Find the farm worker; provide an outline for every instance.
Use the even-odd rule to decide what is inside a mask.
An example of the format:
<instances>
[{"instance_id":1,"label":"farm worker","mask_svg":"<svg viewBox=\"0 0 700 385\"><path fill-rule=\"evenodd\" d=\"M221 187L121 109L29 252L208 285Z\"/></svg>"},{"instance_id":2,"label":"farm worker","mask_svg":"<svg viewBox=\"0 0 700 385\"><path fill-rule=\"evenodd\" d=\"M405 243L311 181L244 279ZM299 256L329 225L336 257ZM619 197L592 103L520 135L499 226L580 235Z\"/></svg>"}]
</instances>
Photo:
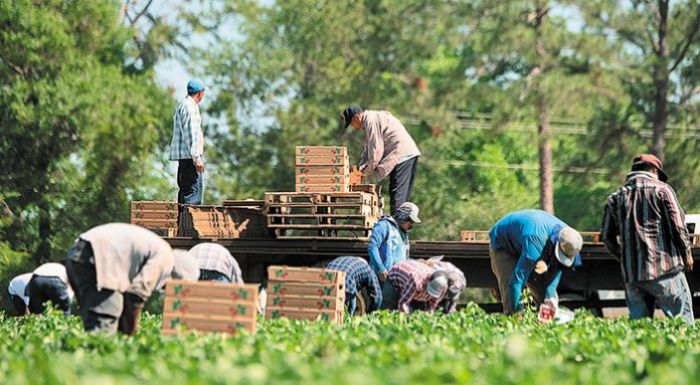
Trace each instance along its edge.
<instances>
[{"instance_id":1,"label":"farm worker","mask_svg":"<svg viewBox=\"0 0 700 385\"><path fill-rule=\"evenodd\" d=\"M219 244L213 243L200 243L191 248L188 253L193 258L197 261L200 272L199 280L204 281L217 281L231 283L243 283L242 274L240 267L236 260L231 254L228 249Z\"/></svg>"},{"instance_id":2,"label":"farm worker","mask_svg":"<svg viewBox=\"0 0 700 385\"><path fill-rule=\"evenodd\" d=\"M185 253L174 254L169 244L153 232L139 226L122 223L110 223L95 227L80 235L66 255L68 276L71 284L76 290L84 326L87 331L104 331L111 334L117 331L130 335L136 331L140 314L144 304L154 291L161 289L169 278L196 280L199 274L196 263Z\"/></svg>"},{"instance_id":3,"label":"farm worker","mask_svg":"<svg viewBox=\"0 0 700 385\"><path fill-rule=\"evenodd\" d=\"M72 289L69 284L65 266L59 263L45 263L34 270L31 278L27 284L26 291L29 298L28 308L30 313L35 314L40 314L44 312L45 308L44 304L49 301L56 306L67 315L70 314L70 307L74 294Z\"/></svg>"},{"instance_id":4,"label":"farm worker","mask_svg":"<svg viewBox=\"0 0 700 385\"><path fill-rule=\"evenodd\" d=\"M504 313L508 315L521 310L522 306L520 302L522 289L527 285L537 305L547 302L556 309L558 305L557 289L563 269L580 265L580 251L582 247L582 237L578 232L550 213L540 210L521 210L509 214L500 219L489 231L490 245L489 250L492 270L498 282Z\"/></svg>"},{"instance_id":5,"label":"farm worker","mask_svg":"<svg viewBox=\"0 0 700 385\"><path fill-rule=\"evenodd\" d=\"M378 310L382 302L382 293L377 276L372 270L368 263L363 258L346 256L334 259L325 267L328 269L346 272L346 284L345 303L348 314L352 316L355 312L356 308L356 297L362 295L362 291L366 290L370 300L365 309L367 313Z\"/></svg>"},{"instance_id":6,"label":"farm worker","mask_svg":"<svg viewBox=\"0 0 700 385\"><path fill-rule=\"evenodd\" d=\"M177 182L179 190L178 195L178 204L202 205L204 182L204 141L199 104L203 98L205 90L204 84L199 79L191 79L187 85L187 96L178 103L173 113L173 134L170 149L169 160L178 162Z\"/></svg>"},{"instance_id":7,"label":"farm worker","mask_svg":"<svg viewBox=\"0 0 700 385\"><path fill-rule=\"evenodd\" d=\"M26 273L14 277L10 282L8 286L8 293L14 309L17 315L24 315L28 313L29 298L25 289L33 274L31 273Z\"/></svg>"},{"instance_id":8,"label":"farm worker","mask_svg":"<svg viewBox=\"0 0 700 385\"><path fill-rule=\"evenodd\" d=\"M427 260L419 260L438 271L443 271L447 274L448 284L448 288L444 299L440 304L446 314L453 313L456 309L457 300L464 290L466 288L467 282L463 272L450 262L442 261L442 256L435 258L431 258Z\"/></svg>"},{"instance_id":9,"label":"farm worker","mask_svg":"<svg viewBox=\"0 0 700 385\"><path fill-rule=\"evenodd\" d=\"M368 244L368 253L371 267L377 275L382 284L383 296L383 301L395 302L397 299L389 297L395 294L391 285L388 281L388 272L395 263L408 259L410 250L410 245L408 233L412 228L415 223L421 223L419 216L419 209L413 202L404 202L392 216L385 216L379 219L373 228Z\"/></svg>"},{"instance_id":10,"label":"farm worker","mask_svg":"<svg viewBox=\"0 0 700 385\"><path fill-rule=\"evenodd\" d=\"M393 303L387 303L387 308L396 308L403 313L410 314L413 310L412 303L417 302L422 302L426 304L422 308L429 312L433 312L444 297L448 288L448 283L447 274L443 271L438 271L430 267L424 263L416 260L405 260L394 265L389 272L389 280L399 297L395 307Z\"/></svg>"},{"instance_id":11,"label":"farm worker","mask_svg":"<svg viewBox=\"0 0 700 385\"><path fill-rule=\"evenodd\" d=\"M340 114L346 129L349 126L365 132L365 142L363 151L360 158L359 167L365 176L372 177L376 172L376 180L381 181L388 175L390 179L390 205L392 215L405 202L410 200L414 182L418 158L421 154L416 144L406 129L397 118L387 111L381 111L363 110L359 105L351 105Z\"/></svg>"},{"instance_id":12,"label":"farm worker","mask_svg":"<svg viewBox=\"0 0 700 385\"><path fill-rule=\"evenodd\" d=\"M655 304L668 316L681 316L689 324L693 323L692 297L683 270L690 271L693 266L690 242L684 219L684 212L679 203L672 187L666 183L667 179L661 160L654 155L643 154L634 158L630 173L626 176L626 183L608 197L605 209L601 238L610 253L620 261L630 319L653 317Z\"/></svg>"}]
</instances>

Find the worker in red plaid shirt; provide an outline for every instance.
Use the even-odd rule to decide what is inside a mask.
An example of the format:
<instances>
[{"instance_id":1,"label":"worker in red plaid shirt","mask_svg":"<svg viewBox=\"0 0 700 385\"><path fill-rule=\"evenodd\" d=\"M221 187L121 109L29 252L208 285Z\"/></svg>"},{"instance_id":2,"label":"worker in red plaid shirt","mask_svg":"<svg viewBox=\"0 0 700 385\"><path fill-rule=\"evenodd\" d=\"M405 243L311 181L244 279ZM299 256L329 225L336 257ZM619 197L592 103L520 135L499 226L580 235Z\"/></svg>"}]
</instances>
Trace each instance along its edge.
<instances>
[{"instance_id":1,"label":"worker in red plaid shirt","mask_svg":"<svg viewBox=\"0 0 700 385\"><path fill-rule=\"evenodd\" d=\"M434 311L445 296L448 286L447 274L443 271L438 271L430 267L424 263L416 260L407 260L396 263L390 270L388 278L399 298L395 308L404 313L409 314L413 311L412 302L423 302L427 304L426 310L430 312ZM389 301L386 308L394 308ZM385 297L384 301L388 301Z\"/></svg>"}]
</instances>

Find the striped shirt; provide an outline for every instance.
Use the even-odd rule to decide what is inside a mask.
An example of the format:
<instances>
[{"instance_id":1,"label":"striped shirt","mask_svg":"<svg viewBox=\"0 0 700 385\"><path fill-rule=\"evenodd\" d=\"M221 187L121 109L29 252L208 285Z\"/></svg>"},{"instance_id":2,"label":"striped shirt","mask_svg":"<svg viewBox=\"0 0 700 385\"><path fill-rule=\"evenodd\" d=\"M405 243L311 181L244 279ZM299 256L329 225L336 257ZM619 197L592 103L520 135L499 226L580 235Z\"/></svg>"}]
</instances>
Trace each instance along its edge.
<instances>
[{"instance_id":1,"label":"striped shirt","mask_svg":"<svg viewBox=\"0 0 700 385\"><path fill-rule=\"evenodd\" d=\"M382 293L378 278L368 263L364 259L357 257L340 257L331 261L326 267L327 269L343 271L346 272L346 299L355 297L362 289L366 288L371 301L368 311L378 310L382 302Z\"/></svg>"},{"instance_id":2,"label":"striped shirt","mask_svg":"<svg viewBox=\"0 0 700 385\"><path fill-rule=\"evenodd\" d=\"M610 252L620 260L624 282L650 281L666 275L682 271L685 257L690 257L690 244L684 218L684 213L678 202L675 192L669 185L659 180L657 176L649 172L638 171L628 174L626 184L608 197L601 234L601 238Z\"/></svg>"},{"instance_id":3,"label":"striped shirt","mask_svg":"<svg viewBox=\"0 0 700 385\"><path fill-rule=\"evenodd\" d=\"M202 161L204 142L203 133L201 125L201 117L198 103L189 95L178 104L173 113L173 135L171 143L169 158L171 160L192 159Z\"/></svg>"},{"instance_id":4,"label":"striped shirt","mask_svg":"<svg viewBox=\"0 0 700 385\"><path fill-rule=\"evenodd\" d=\"M424 263L416 260L405 260L397 263L390 269L388 278L394 287L400 294L398 305L399 311L406 313L411 313L411 301L427 302L428 306L428 311L433 312L444 296L436 298L431 297L426 290L431 277L435 270Z\"/></svg>"},{"instance_id":5,"label":"striped shirt","mask_svg":"<svg viewBox=\"0 0 700 385\"><path fill-rule=\"evenodd\" d=\"M243 283L242 274L238 263L228 250L222 245L214 243L200 243L190 249L188 253L197 260L200 270L210 270L218 272L225 275L232 283Z\"/></svg>"}]
</instances>

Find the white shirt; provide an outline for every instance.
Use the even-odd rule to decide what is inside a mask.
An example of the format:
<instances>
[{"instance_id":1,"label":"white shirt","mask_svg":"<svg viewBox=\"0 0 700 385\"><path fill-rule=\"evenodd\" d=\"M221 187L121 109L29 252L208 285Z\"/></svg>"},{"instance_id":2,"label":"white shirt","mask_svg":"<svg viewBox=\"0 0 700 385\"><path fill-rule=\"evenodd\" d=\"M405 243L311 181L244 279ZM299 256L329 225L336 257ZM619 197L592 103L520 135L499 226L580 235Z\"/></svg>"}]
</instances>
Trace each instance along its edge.
<instances>
[{"instance_id":1,"label":"white shirt","mask_svg":"<svg viewBox=\"0 0 700 385\"><path fill-rule=\"evenodd\" d=\"M123 223L110 223L95 227L80 235L81 239L90 242L94 253L97 285L98 290L106 289L134 294L146 301L154 291L164 287L166 280L170 278L174 265L174 260L172 250L169 244L153 232L139 226Z\"/></svg>"},{"instance_id":2,"label":"white shirt","mask_svg":"<svg viewBox=\"0 0 700 385\"><path fill-rule=\"evenodd\" d=\"M24 273L26 274L19 275L13 278L10 282L8 287L8 291L10 295L15 295L20 297L28 307L29 302L29 298L25 294L25 290L26 286L33 275L32 273Z\"/></svg>"}]
</instances>

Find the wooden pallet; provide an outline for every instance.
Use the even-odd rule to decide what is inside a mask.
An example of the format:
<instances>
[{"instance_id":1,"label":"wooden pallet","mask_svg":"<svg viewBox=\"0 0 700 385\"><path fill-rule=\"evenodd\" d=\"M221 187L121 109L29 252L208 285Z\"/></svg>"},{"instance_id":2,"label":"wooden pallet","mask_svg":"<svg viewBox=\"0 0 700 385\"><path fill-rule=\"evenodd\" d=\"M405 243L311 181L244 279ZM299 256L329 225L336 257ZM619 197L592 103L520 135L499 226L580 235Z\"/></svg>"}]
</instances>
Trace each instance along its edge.
<instances>
[{"instance_id":1,"label":"wooden pallet","mask_svg":"<svg viewBox=\"0 0 700 385\"><path fill-rule=\"evenodd\" d=\"M378 218L359 214L344 214L342 215L336 214L267 214L268 228L287 228L291 229L320 228L345 228L346 225L350 229L371 229Z\"/></svg>"},{"instance_id":2,"label":"wooden pallet","mask_svg":"<svg viewBox=\"0 0 700 385\"><path fill-rule=\"evenodd\" d=\"M372 194L361 192L318 193L302 192L267 192L265 195L265 204L278 203L310 203L314 204L329 203L348 203L374 205L378 204L377 197Z\"/></svg>"},{"instance_id":3,"label":"wooden pallet","mask_svg":"<svg viewBox=\"0 0 700 385\"><path fill-rule=\"evenodd\" d=\"M265 215L278 214L297 214L314 215L318 214L323 215L331 214L344 215L360 215L380 217L381 213L379 207L370 205L347 203L322 203L318 204L306 203L274 203L266 205Z\"/></svg>"},{"instance_id":4,"label":"wooden pallet","mask_svg":"<svg viewBox=\"0 0 700 385\"><path fill-rule=\"evenodd\" d=\"M365 240L369 238L371 234L371 229L329 229L325 228L303 229L285 229L277 228L274 229L276 238L281 239L304 239L308 240L315 239L326 239L331 238L341 240Z\"/></svg>"},{"instance_id":5,"label":"wooden pallet","mask_svg":"<svg viewBox=\"0 0 700 385\"><path fill-rule=\"evenodd\" d=\"M222 201L222 206L227 207L252 207L254 208L261 207L265 204L264 200L238 200L228 199Z\"/></svg>"}]
</instances>

